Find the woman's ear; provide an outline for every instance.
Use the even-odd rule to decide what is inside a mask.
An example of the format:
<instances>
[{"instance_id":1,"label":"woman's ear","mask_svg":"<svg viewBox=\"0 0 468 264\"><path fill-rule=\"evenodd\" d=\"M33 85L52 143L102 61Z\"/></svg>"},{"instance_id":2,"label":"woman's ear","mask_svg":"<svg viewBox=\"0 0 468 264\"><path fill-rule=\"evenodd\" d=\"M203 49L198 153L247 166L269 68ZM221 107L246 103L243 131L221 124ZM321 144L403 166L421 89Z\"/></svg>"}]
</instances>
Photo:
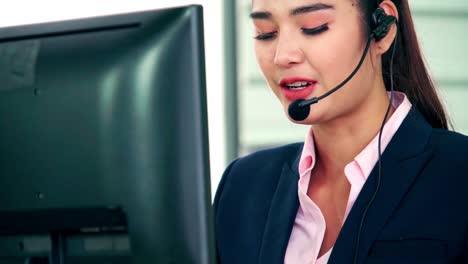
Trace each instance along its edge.
<instances>
[{"instance_id":1,"label":"woman's ear","mask_svg":"<svg viewBox=\"0 0 468 264\"><path fill-rule=\"evenodd\" d=\"M397 32L397 26L398 25L395 24L391 25L390 29L386 36L379 41L375 43L376 47L376 52L379 54L383 54L387 52L391 47L393 42L395 39ZM383 9L386 15L390 16L394 16L397 20L397 22L399 18L398 9L394 3L390 0L385 0L383 1L382 1L379 7Z\"/></svg>"},{"instance_id":2,"label":"woman's ear","mask_svg":"<svg viewBox=\"0 0 468 264\"><path fill-rule=\"evenodd\" d=\"M379 6L379 7L383 9L388 16L393 16L397 18L398 21L399 16L398 9L394 3L390 0L383 0Z\"/></svg>"}]
</instances>

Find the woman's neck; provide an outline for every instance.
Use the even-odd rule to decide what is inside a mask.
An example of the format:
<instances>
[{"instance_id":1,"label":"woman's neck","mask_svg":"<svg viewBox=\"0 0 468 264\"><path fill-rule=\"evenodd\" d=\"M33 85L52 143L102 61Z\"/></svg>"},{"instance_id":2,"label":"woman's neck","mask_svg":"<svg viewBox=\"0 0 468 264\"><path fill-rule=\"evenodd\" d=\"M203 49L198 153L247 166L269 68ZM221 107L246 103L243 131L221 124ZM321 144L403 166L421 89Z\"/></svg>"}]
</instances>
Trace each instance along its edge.
<instances>
[{"instance_id":1,"label":"woman's neck","mask_svg":"<svg viewBox=\"0 0 468 264\"><path fill-rule=\"evenodd\" d=\"M343 174L344 167L354 159L371 141L378 133L382 124L382 120L388 107L389 99L386 91L382 89L382 92L377 96L373 96L373 100L365 100L368 102L363 104L351 113L339 117L329 122L314 125L313 129L316 151L320 165L327 177L339 176ZM387 120L393 113L396 110L392 107L389 113Z\"/></svg>"}]
</instances>

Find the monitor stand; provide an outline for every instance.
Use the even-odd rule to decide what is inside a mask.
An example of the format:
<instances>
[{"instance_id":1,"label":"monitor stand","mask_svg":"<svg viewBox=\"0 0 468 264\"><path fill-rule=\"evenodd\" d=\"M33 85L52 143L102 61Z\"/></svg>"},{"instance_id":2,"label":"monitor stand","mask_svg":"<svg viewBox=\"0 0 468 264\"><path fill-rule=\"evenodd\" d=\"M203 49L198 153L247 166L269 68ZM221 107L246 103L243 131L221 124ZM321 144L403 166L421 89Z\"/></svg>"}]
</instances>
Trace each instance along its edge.
<instances>
[{"instance_id":1,"label":"monitor stand","mask_svg":"<svg viewBox=\"0 0 468 264\"><path fill-rule=\"evenodd\" d=\"M51 245L49 257L31 257L26 260L25 264L65 264L65 235L59 232L55 232L50 234L51 241Z\"/></svg>"},{"instance_id":2,"label":"monitor stand","mask_svg":"<svg viewBox=\"0 0 468 264\"><path fill-rule=\"evenodd\" d=\"M51 245L50 260L49 264L65 264L65 260L64 262L65 256L65 236L63 233L57 232L53 232L55 233L51 233Z\"/></svg>"}]
</instances>

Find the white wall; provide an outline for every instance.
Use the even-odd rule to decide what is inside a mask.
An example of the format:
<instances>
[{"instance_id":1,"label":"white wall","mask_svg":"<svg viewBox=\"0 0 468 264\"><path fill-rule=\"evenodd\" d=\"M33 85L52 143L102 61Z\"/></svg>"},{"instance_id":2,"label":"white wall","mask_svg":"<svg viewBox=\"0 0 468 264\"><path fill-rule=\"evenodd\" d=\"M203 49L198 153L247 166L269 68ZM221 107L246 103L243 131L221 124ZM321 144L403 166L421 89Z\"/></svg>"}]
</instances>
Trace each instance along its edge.
<instances>
[{"instance_id":1,"label":"white wall","mask_svg":"<svg viewBox=\"0 0 468 264\"><path fill-rule=\"evenodd\" d=\"M210 0L158 0L154 1L144 0L110 1L106 0L71 0L67 1L49 0L16 0L3 2L0 11L0 27L23 24L27 24L50 21L56 21L69 19L138 11L191 4L202 4L204 8L205 40L207 80L208 108L211 169L212 191L213 196L225 166L224 111L223 103L224 97L224 75L222 43L222 1Z\"/></svg>"}]
</instances>

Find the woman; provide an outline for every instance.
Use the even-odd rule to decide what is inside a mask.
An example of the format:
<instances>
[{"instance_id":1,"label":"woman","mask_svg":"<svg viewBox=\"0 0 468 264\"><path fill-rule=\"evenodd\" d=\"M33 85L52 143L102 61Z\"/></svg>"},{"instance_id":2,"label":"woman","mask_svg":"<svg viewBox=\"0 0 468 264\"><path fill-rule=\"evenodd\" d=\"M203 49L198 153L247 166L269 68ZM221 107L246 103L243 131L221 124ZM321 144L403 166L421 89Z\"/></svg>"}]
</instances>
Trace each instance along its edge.
<instances>
[{"instance_id":1,"label":"woman","mask_svg":"<svg viewBox=\"0 0 468 264\"><path fill-rule=\"evenodd\" d=\"M218 258L222 264L239 263L468 263L468 137L448 131L447 118L422 59L407 0L253 0L251 17L257 33L255 43L257 60L268 84L277 97L291 121L312 126L304 142L258 152L232 162L225 172L215 198L215 217ZM365 56L356 74L340 88L311 106L302 118L295 118L288 109L297 99L310 99L330 92L355 69L364 52ZM384 34L379 37L371 33L381 21L375 18L376 10L384 11L384 18L395 17L398 23L390 23Z\"/></svg>"}]
</instances>

